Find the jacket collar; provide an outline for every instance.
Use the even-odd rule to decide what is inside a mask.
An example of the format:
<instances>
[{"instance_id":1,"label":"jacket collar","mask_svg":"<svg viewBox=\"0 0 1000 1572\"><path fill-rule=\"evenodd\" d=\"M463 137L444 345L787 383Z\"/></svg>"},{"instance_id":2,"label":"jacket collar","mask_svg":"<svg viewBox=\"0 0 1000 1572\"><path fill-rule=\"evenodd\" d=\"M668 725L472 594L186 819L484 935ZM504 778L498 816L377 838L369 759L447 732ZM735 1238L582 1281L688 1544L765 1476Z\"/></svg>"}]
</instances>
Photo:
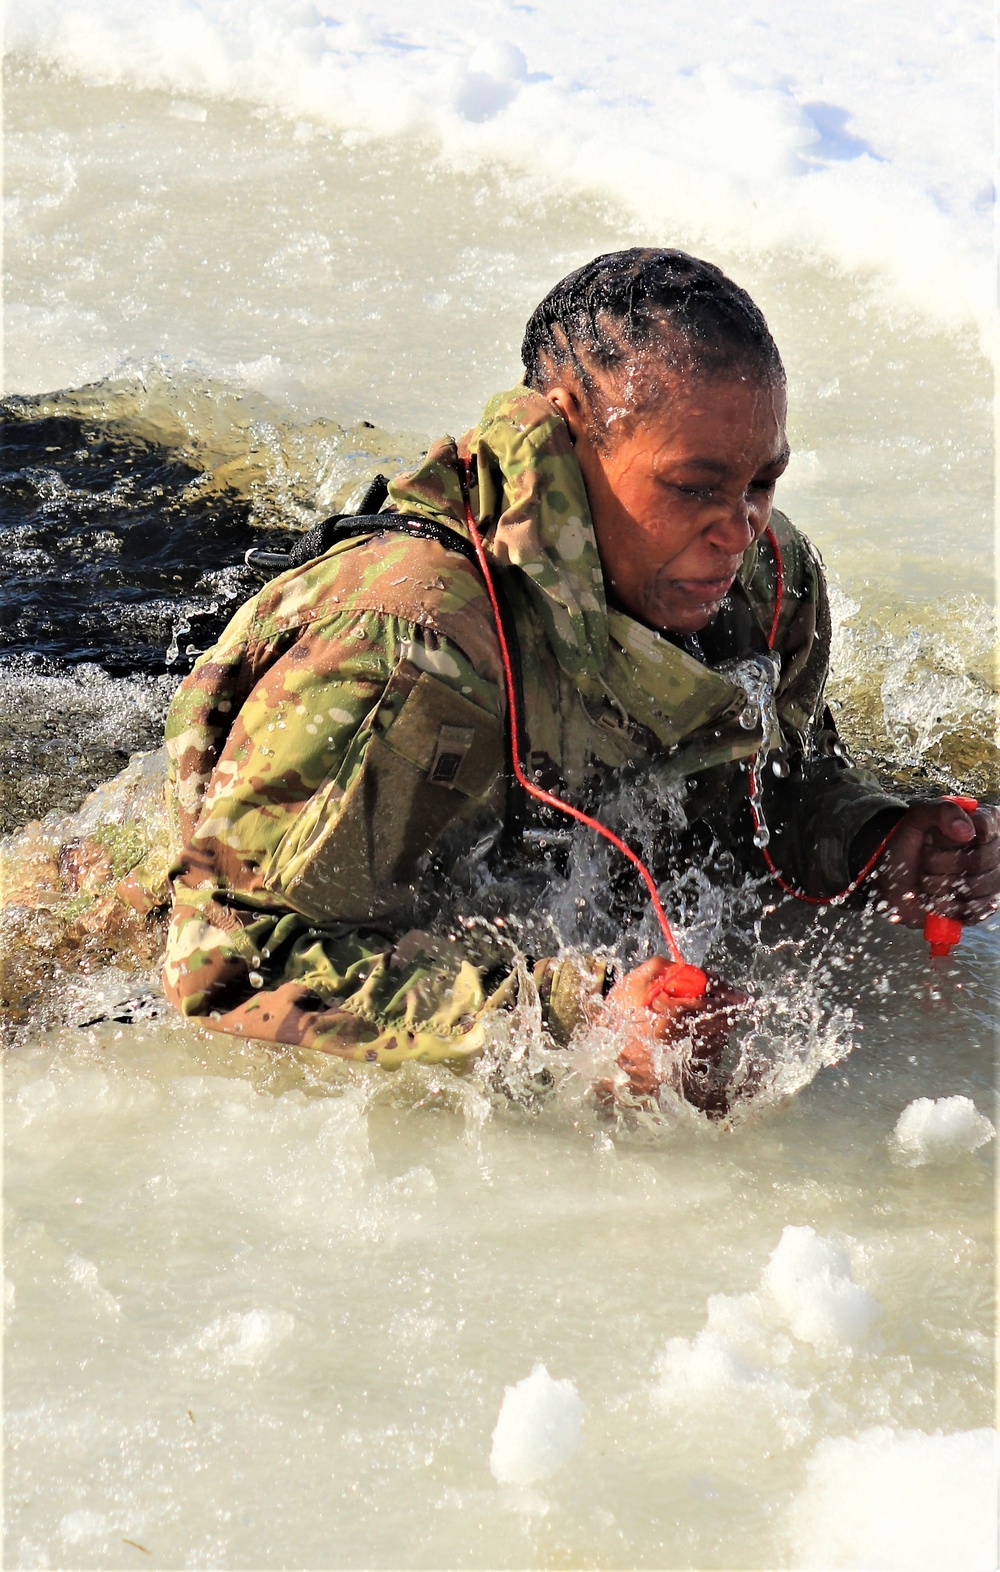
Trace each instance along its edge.
<instances>
[{"instance_id":1,"label":"jacket collar","mask_svg":"<svg viewBox=\"0 0 1000 1572\"><path fill-rule=\"evenodd\" d=\"M470 500L488 551L500 567L515 566L560 667L576 682L612 690L629 711L671 743L678 731L739 704L741 695L728 678L700 664L668 640L622 612L609 609L585 484L565 422L542 395L521 386L491 399L479 423L457 443L447 436L434 445L418 467L393 481L388 491L393 506L434 519L467 536L462 476L468 473ZM758 560L755 545L746 554L733 591L757 622L745 590Z\"/></svg>"},{"instance_id":2,"label":"jacket collar","mask_svg":"<svg viewBox=\"0 0 1000 1572\"><path fill-rule=\"evenodd\" d=\"M389 487L390 501L402 511L417 511L467 535L460 468L464 460L469 465L470 499L488 550L500 566L516 566L523 573L530 599L560 666L572 677L595 676L604 670L608 656L609 629L603 577L584 481L566 425L552 405L538 393L520 386L489 401L480 423L457 443L447 437L433 446L418 468L395 479Z\"/></svg>"}]
</instances>

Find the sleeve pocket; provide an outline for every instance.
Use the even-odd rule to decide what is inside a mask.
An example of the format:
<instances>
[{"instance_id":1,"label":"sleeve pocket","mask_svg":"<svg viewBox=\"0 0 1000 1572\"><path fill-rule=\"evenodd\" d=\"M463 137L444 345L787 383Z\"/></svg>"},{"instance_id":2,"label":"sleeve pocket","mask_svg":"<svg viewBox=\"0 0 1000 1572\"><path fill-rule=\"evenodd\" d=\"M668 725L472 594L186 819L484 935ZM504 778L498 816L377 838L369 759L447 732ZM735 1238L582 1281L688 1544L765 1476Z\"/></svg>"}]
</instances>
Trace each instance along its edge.
<instances>
[{"instance_id":1,"label":"sleeve pocket","mask_svg":"<svg viewBox=\"0 0 1000 1572\"><path fill-rule=\"evenodd\" d=\"M396 717L384 731L371 734L360 768L344 793L336 780L327 781L307 803L264 874L264 883L304 915L319 921L361 922L383 917L406 904L421 861L450 822L465 815L487 797L503 768L503 745L500 721L437 679L403 665L394 678L413 683Z\"/></svg>"}]
</instances>

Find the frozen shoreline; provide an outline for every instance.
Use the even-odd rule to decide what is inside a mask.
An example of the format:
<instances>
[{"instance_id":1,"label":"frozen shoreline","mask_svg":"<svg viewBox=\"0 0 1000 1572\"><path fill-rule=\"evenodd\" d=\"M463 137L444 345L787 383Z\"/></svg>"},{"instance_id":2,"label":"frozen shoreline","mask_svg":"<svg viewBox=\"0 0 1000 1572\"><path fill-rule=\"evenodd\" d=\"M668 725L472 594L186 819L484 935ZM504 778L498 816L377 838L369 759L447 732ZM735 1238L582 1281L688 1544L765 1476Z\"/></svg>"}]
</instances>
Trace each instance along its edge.
<instances>
[{"instance_id":1,"label":"frozen shoreline","mask_svg":"<svg viewBox=\"0 0 1000 1572\"><path fill-rule=\"evenodd\" d=\"M683 231L695 244L749 257L764 251L825 258L863 279L885 306L914 310L953 328L972 318L987 338L992 334L991 31L986 10L962 0L943 10L930 2L864 9L843 0L832 8L765 0L750 12L734 12L728 0L710 0L693 11L650 6L619 15L594 0L557 0L542 6L474 0L458 14L439 0L421 7L419 23L402 0L381 0L364 10L321 0L167 0L153 9L142 0L38 0L8 17L8 47L89 81L177 94L172 111L178 122L203 122L212 100L240 100L298 121L305 141L318 126L353 138L427 139L449 169L508 168L542 208L554 191L612 199L650 228Z\"/></svg>"}]
</instances>

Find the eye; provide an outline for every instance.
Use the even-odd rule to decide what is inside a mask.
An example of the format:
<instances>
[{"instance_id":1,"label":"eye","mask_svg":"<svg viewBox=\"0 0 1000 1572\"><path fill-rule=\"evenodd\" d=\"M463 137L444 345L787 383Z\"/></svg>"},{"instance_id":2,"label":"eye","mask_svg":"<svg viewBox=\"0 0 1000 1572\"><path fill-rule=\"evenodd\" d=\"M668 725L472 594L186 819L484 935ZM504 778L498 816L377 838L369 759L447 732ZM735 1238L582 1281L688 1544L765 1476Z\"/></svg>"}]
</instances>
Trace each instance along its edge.
<instances>
[{"instance_id":1,"label":"eye","mask_svg":"<svg viewBox=\"0 0 1000 1572\"><path fill-rule=\"evenodd\" d=\"M770 507L772 503L775 489L779 476L758 476L750 483L745 494L747 500L764 507Z\"/></svg>"},{"instance_id":2,"label":"eye","mask_svg":"<svg viewBox=\"0 0 1000 1572\"><path fill-rule=\"evenodd\" d=\"M686 498L702 502L710 502L715 494L714 489L710 487L699 487L674 484L671 488L674 492Z\"/></svg>"}]
</instances>

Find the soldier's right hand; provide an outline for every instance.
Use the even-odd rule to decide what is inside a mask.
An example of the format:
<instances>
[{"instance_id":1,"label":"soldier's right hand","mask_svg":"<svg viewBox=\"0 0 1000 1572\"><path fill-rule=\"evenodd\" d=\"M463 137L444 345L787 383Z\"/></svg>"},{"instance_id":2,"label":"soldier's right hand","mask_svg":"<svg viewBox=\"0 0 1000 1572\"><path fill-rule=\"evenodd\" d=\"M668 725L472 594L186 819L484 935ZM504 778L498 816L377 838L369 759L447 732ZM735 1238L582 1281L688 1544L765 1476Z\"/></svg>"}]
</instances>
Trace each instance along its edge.
<instances>
[{"instance_id":1,"label":"soldier's right hand","mask_svg":"<svg viewBox=\"0 0 1000 1572\"><path fill-rule=\"evenodd\" d=\"M678 999L662 993L649 1000L654 984L671 963L659 955L634 968L611 989L604 1004L614 1024L625 1024L626 1040L618 1056L618 1064L627 1074L630 1092L638 1101L656 1105L661 1084L681 1093L690 1103L714 1117L721 1117L729 1109L730 1085L721 1063L736 1023L737 1011L749 996L709 973L706 993L698 999ZM608 1083L602 1083L597 1095L607 1101Z\"/></svg>"}]
</instances>

